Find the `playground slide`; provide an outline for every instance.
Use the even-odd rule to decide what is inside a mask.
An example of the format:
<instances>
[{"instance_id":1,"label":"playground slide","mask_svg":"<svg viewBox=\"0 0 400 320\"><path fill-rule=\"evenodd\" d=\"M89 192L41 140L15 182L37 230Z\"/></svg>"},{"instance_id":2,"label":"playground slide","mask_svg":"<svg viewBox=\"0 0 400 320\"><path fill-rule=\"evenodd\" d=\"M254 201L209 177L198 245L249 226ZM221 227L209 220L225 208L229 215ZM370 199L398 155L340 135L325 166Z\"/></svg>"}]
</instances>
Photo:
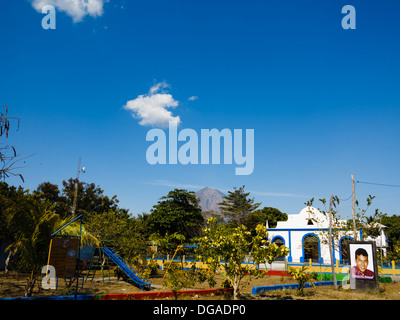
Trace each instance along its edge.
<instances>
[{"instance_id":1,"label":"playground slide","mask_svg":"<svg viewBox=\"0 0 400 320\"><path fill-rule=\"evenodd\" d=\"M122 271L141 289L143 290L146 289L150 289L151 283L152 282L148 280L139 275L128 263L113 250L109 248L101 248L101 249L115 264L119 266Z\"/></svg>"}]
</instances>

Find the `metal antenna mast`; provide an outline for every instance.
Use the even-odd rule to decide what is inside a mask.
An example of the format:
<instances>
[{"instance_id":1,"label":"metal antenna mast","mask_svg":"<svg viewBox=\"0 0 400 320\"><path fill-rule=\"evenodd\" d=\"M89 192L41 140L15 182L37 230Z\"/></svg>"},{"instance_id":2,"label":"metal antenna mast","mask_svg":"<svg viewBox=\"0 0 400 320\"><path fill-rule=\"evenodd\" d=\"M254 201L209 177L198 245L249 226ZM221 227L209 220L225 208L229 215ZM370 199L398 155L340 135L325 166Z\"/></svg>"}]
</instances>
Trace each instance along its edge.
<instances>
[{"instance_id":1,"label":"metal antenna mast","mask_svg":"<svg viewBox=\"0 0 400 320\"><path fill-rule=\"evenodd\" d=\"M81 161L81 157L79 157L78 162L77 175L75 183L75 189L73 202L72 215L73 219L75 217L76 209L77 200L78 192L78 187L79 177L81 169L80 170Z\"/></svg>"}]
</instances>

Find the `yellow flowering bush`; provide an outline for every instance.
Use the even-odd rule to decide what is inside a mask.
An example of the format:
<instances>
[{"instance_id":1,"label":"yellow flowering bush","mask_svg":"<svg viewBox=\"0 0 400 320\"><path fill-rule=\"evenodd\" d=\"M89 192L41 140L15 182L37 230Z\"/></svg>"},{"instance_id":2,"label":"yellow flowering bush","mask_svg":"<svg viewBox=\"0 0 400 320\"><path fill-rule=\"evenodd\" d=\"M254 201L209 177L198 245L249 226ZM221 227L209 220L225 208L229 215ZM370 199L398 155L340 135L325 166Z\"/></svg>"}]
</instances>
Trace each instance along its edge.
<instances>
[{"instance_id":1,"label":"yellow flowering bush","mask_svg":"<svg viewBox=\"0 0 400 320\"><path fill-rule=\"evenodd\" d=\"M268 233L265 226L261 225L257 225L256 230L256 235L252 236L245 226L241 225L233 228L228 228L224 225L218 224L216 219L212 217L207 220L207 226L203 230L203 237L199 238L199 245L198 249L199 259L209 267L213 271L220 270L225 273L227 279L231 284L234 290L234 298L237 300L241 281L246 275L255 276L264 275L257 268L258 264L267 262L272 263L276 257L282 257L288 255L289 249L284 246L278 246L266 240ZM252 263L245 262L251 257Z\"/></svg>"}]
</instances>

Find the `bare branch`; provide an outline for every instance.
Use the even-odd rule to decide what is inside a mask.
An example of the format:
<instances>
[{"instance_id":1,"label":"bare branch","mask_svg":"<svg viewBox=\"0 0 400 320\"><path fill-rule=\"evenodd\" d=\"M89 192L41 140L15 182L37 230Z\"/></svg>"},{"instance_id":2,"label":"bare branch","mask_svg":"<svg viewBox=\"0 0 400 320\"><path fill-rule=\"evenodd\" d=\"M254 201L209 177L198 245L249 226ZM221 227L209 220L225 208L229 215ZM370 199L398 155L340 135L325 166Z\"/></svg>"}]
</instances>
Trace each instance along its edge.
<instances>
[{"instance_id":1,"label":"bare branch","mask_svg":"<svg viewBox=\"0 0 400 320\"><path fill-rule=\"evenodd\" d=\"M24 183L23 176L18 173L12 172L12 170L19 169L26 166L15 167L14 165L18 162L32 156L32 155L17 159L18 155L14 146L8 145L4 147L0 147L0 163L2 163L2 169L0 169L0 179L5 179L11 175L15 176L19 176ZM19 128L20 122L20 118L16 117L8 117L8 105L0 105L0 136L6 135L5 136L7 139L10 127L10 119L18 119L18 124L17 131Z\"/></svg>"}]
</instances>

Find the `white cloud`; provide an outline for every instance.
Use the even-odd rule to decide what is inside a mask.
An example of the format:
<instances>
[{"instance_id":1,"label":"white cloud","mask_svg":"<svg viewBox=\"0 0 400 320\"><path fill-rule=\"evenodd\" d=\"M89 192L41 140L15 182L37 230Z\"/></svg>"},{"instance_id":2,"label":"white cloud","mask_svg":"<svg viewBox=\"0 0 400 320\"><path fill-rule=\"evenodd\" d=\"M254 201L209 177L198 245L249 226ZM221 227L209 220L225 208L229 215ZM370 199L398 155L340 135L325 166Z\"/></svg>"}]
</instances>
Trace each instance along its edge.
<instances>
[{"instance_id":1,"label":"white cloud","mask_svg":"<svg viewBox=\"0 0 400 320\"><path fill-rule=\"evenodd\" d=\"M56 12L59 11L65 12L68 16L72 17L73 22L79 22L87 15L94 17L101 16L103 13L103 6L104 2L108 2L108 0L31 0L33 8L40 13L44 5L52 5L56 10Z\"/></svg>"},{"instance_id":2,"label":"white cloud","mask_svg":"<svg viewBox=\"0 0 400 320\"><path fill-rule=\"evenodd\" d=\"M198 96L192 96L188 98L188 101L193 101L198 99Z\"/></svg>"},{"instance_id":3,"label":"white cloud","mask_svg":"<svg viewBox=\"0 0 400 320\"><path fill-rule=\"evenodd\" d=\"M132 112L133 117L141 119L139 124L143 126L150 125L164 128L168 127L169 121L175 121L180 123L180 116L173 116L171 111L167 110L167 108L175 108L178 106L179 102L174 99L171 94L165 92L165 89L169 87L166 82L160 82L151 87L147 95L139 95L136 99L128 101L123 108Z\"/></svg>"}]
</instances>

